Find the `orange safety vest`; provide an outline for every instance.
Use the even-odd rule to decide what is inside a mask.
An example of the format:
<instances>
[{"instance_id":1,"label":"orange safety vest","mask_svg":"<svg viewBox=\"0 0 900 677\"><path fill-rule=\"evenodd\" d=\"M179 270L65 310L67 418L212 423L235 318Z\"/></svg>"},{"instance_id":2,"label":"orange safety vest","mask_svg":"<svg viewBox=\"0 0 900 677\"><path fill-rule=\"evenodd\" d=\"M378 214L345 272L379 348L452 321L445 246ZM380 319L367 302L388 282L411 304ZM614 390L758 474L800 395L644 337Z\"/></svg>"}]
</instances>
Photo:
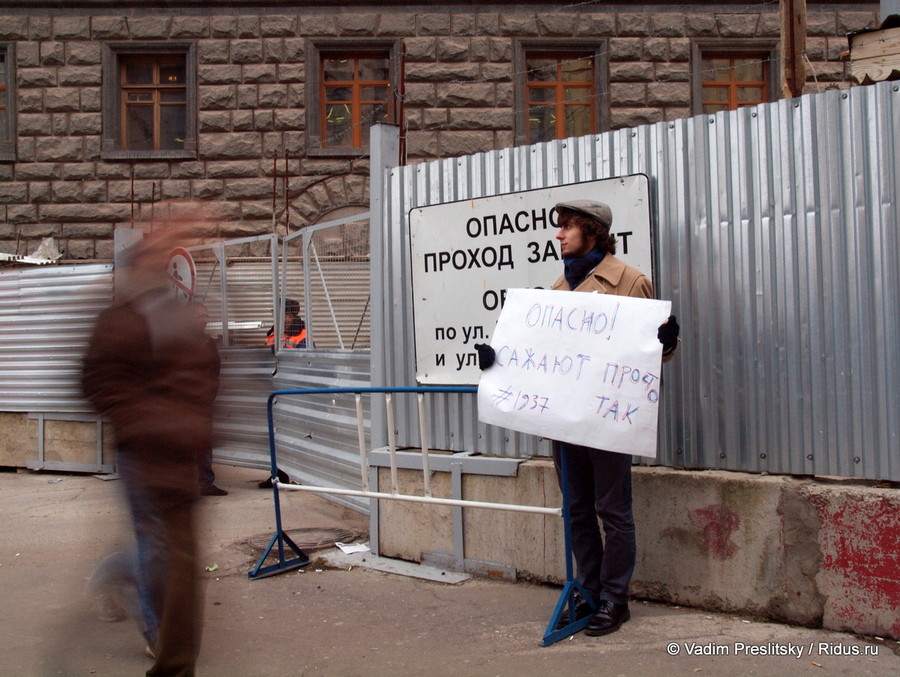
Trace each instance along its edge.
<instances>
[{"instance_id":1,"label":"orange safety vest","mask_svg":"<svg viewBox=\"0 0 900 677\"><path fill-rule=\"evenodd\" d=\"M283 335L282 342L282 348L306 348L306 339L307 333L304 327L300 332L294 335L289 335L286 331ZM274 348L274 332L267 335L265 344L267 347Z\"/></svg>"}]
</instances>

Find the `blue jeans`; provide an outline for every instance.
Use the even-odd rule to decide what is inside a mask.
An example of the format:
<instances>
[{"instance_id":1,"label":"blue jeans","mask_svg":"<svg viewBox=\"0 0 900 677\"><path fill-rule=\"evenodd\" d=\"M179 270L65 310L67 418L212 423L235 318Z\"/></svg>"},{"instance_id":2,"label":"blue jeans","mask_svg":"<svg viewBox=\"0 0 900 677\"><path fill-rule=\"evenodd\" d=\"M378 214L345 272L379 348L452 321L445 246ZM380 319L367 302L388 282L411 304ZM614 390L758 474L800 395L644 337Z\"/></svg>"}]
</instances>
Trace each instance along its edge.
<instances>
[{"instance_id":1,"label":"blue jeans","mask_svg":"<svg viewBox=\"0 0 900 677\"><path fill-rule=\"evenodd\" d=\"M193 523L194 497L181 490L152 484L157 474L125 453L119 453L118 469L124 483L135 532L137 556L135 570L145 638L156 653L156 662L147 674L186 677L192 675L199 650L202 620L201 599L196 561L196 547Z\"/></svg>"}]
</instances>

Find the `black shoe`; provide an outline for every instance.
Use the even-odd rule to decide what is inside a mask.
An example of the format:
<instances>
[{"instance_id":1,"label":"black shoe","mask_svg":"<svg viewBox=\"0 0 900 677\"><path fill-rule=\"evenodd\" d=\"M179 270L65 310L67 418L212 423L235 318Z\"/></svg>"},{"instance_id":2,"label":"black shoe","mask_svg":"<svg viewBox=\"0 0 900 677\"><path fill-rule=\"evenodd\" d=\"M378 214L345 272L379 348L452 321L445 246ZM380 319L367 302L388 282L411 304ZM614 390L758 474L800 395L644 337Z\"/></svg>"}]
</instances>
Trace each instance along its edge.
<instances>
[{"instance_id":1,"label":"black shoe","mask_svg":"<svg viewBox=\"0 0 900 677\"><path fill-rule=\"evenodd\" d=\"M616 604L608 600L600 600L597 611L593 616L584 633L590 636L601 636L617 631L623 623L629 620L630 614L627 604Z\"/></svg>"},{"instance_id":2,"label":"black shoe","mask_svg":"<svg viewBox=\"0 0 900 677\"><path fill-rule=\"evenodd\" d=\"M228 491L220 488L214 485L207 485L200 488L200 494L206 496L221 496L228 495Z\"/></svg>"},{"instance_id":3,"label":"black shoe","mask_svg":"<svg viewBox=\"0 0 900 677\"><path fill-rule=\"evenodd\" d=\"M594 614L594 609L581 595L575 594L575 622ZM574 621L571 621L570 609L566 609L561 615L556 627L557 630L564 628Z\"/></svg>"},{"instance_id":4,"label":"black shoe","mask_svg":"<svg viewBox=\"0 0 900 677\"><path fill-rule=\"evenodd\" d=\"M286 484L290 483L290 478L287 473L278 469L278 479L280 483ZM268 478L258 483L259 488L265 489L272 488L272 478L268 476Z\"/></svg>"}]
</instances>

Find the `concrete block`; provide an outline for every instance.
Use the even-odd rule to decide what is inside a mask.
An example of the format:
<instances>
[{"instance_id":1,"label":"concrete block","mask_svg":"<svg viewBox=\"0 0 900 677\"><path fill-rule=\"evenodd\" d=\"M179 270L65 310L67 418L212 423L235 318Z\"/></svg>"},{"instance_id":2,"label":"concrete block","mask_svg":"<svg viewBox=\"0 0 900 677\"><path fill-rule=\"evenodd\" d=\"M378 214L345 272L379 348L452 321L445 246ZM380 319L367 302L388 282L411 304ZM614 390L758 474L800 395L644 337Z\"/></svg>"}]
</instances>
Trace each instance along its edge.
<instances>
[{"instance_id":1,"label":"concrete block","mask_svg":"<svg viewBox=\"0 0 900 677\"><path fill-rule=\"evenodd\" d=\"M4 430L4 435L0 436L0 466L13 467L25 467L26 461L37 456L37 421L29 420L27 413L18 413L0 412L0 429Z\"/></svg>"},{"instance_id":2,"label":"concrete block","mask_svg":"<svg viewBox=\"0 0 900 677\"><path fill-rule=\"evenodd\" d=\"M719 471L690 471L638 466L633 473L635 519L638 538L638 560L632 583L633 596L723 612L735 612L793 624L896 638L900 636L900 494L894 489L818 482L814 480ZM557 583L565 579L563 526L561 518L500 510L463 508L463 559L512 567L519 577ZM454 554L453 508L382 500L379 515L379 551L383 555L421 562L424 553L439 552ZM520 464L514 478L465 474L462 479L462 498L470 500L560 508L561 498L552 461L534 458ZM399 470L399 493L422 495L421 471ZM432 485L434 496L451 497L449 473L433 472ZM390 491L389 469L380 469L379 490Z\"/></svg>"},{"instance_id":3,"label":"concrete block","mask_svg":"<svg viewBox=\"0 0 900 677\"><path fill-rule=\"evenodd\" d=\"M823 628L871 635L900 637L900 493L894 488L863 487L843 484L810 484L803 485L802 495L816 511L820 524L818 539L822 560L815 577L816 585L824 598Z\"/></svg>"}]
</instances>

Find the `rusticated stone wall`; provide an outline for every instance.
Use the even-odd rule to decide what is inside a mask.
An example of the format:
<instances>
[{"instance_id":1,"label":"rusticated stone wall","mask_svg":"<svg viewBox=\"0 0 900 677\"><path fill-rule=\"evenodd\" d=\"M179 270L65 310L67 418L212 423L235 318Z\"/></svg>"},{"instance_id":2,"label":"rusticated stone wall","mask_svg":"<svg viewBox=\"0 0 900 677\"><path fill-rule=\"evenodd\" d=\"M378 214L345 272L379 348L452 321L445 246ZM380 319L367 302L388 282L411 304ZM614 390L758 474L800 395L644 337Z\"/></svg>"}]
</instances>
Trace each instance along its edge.
<instances>
[{"instance_id":1,"label":"rusticated stone wall","mask_svg":"<svg viewBox=\"0 0 900 677\"><path fill-rule=\"evenodd\" d=\"M514 146L514 46L516 38L597 38L608 39L609 103L607 117L611 130L691 115L691 54L694 39L778 38L778 5L685 4L671 7L632 3L626 6L536 4L503 6L343 7L338 11L302 9L287 1L278 9L161 9L79 10L77 0L59 10L9 9L0 8L0 42L15 46L17 145L16 161L0 163L0 253L31 254L45 237L53 237L65 259L111 259L113 229L146 215L150 203L163 199L194 199L217 202L224 219L206 235L222 239L272 231L273 211L283 233L285 204L289 203L292 230L324 218L334 210L368 204L368 160L365 154L336 158L306 156L306 74L307 38L398 37L403 43L403 126L407 163ZM101 55L103 41L196 40L198 67L198 158L187 161L113 161L101 159ZM809 93L850 85L842 53L848 48L847 33L878 24L878 5L851 2L843 5L810 3L808 23Z\"/></svg>"}]
</instances>

